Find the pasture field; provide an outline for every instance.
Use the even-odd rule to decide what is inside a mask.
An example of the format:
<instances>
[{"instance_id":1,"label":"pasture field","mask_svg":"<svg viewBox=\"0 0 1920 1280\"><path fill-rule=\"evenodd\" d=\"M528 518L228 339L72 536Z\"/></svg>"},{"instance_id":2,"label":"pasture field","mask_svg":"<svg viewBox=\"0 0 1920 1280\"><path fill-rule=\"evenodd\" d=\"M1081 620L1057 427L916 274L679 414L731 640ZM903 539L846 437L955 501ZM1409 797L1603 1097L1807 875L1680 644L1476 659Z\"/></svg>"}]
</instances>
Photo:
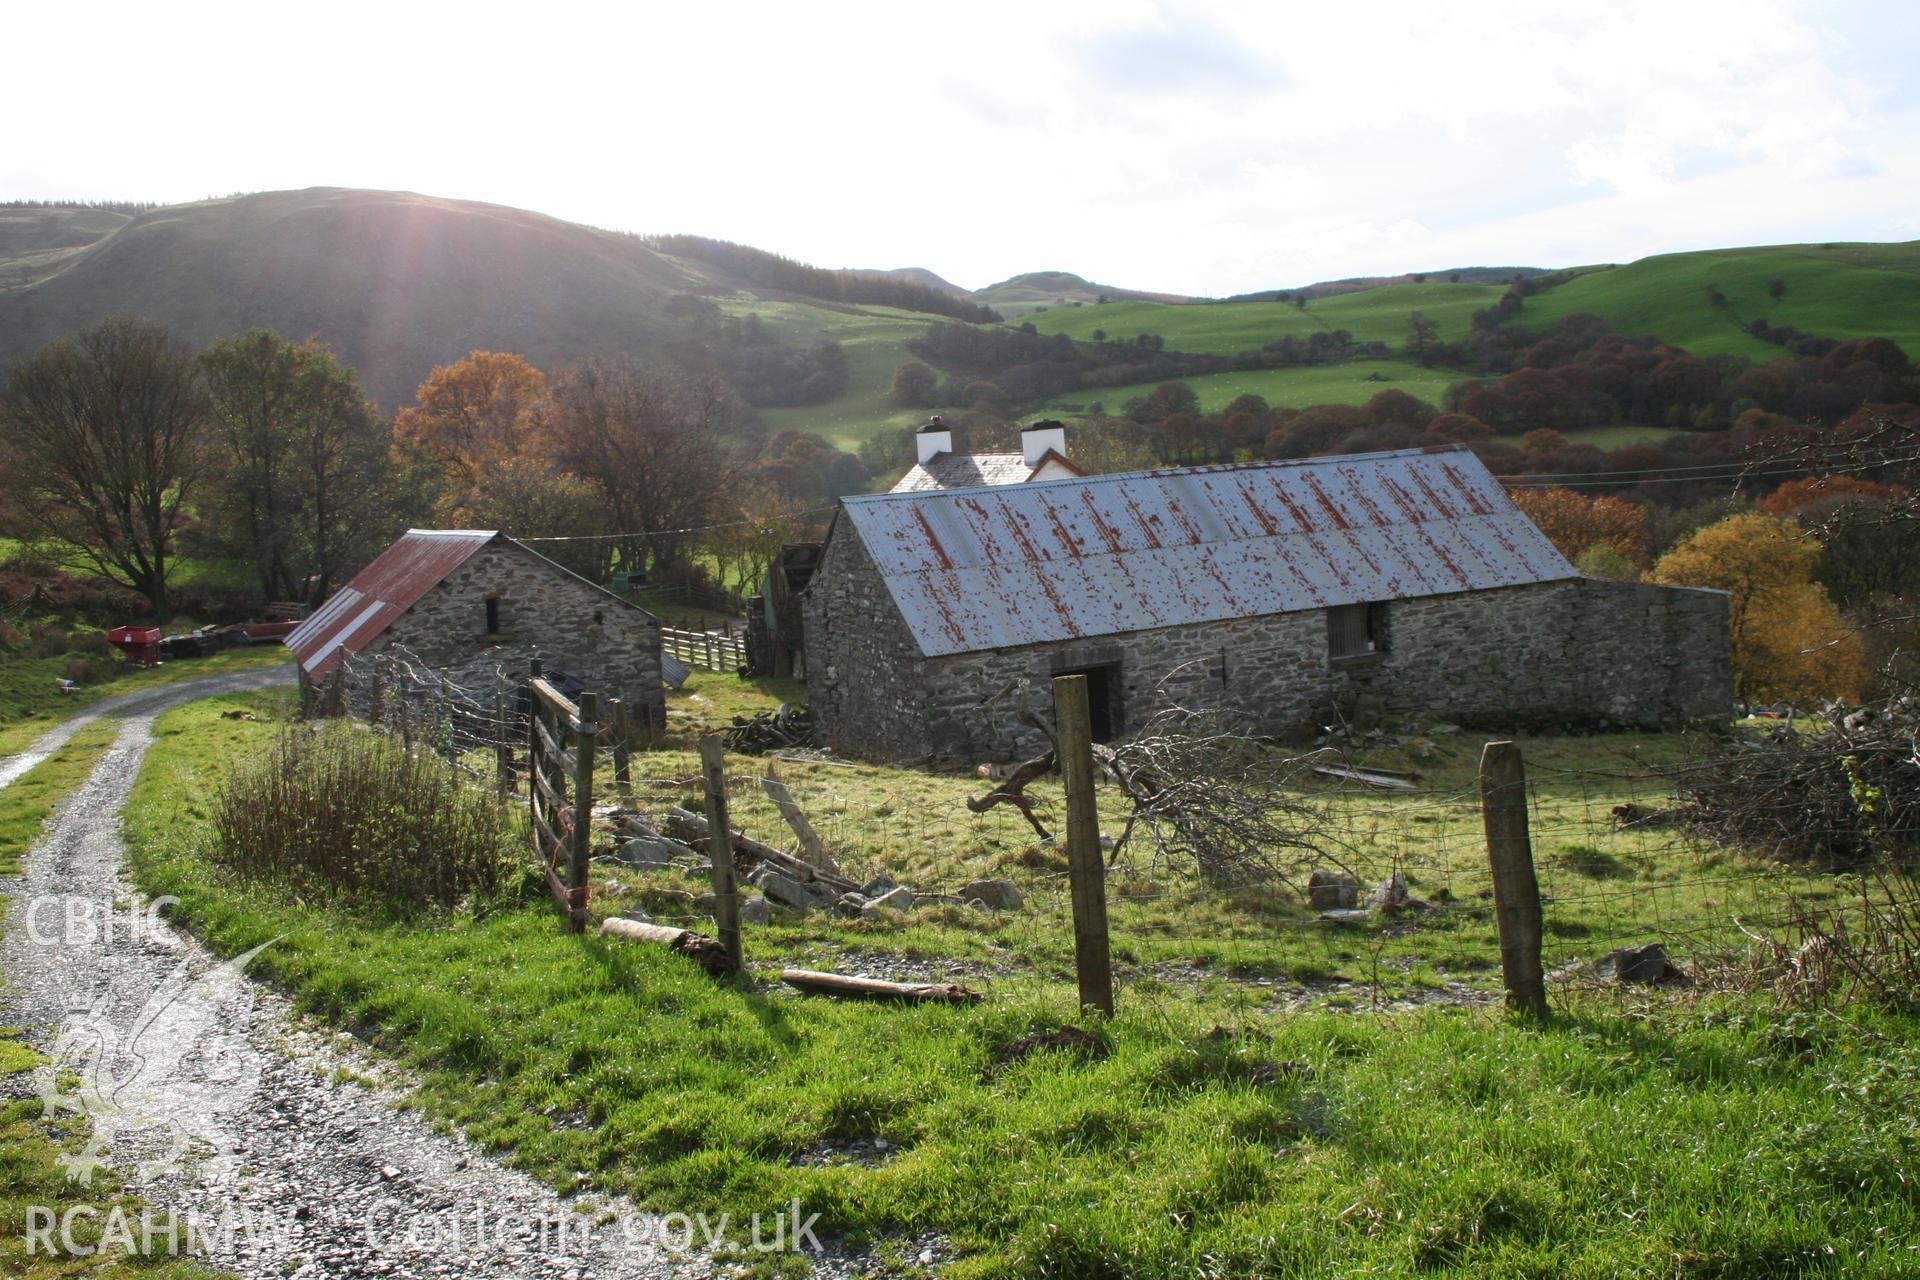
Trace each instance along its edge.
<instances>
[{"instance_id":1,"label":"pasture field","mask_svg":"<svg viewBox=\"0 0 1920 1280\"><path fill-rule=\"evenodd\" d=\"M1699 356L1730 353L1761 361L1782 357L1784 349L1747 334L1742 326L1759 317L1822 337L1843 340L1882 336L1901 344L1911 357L1920 357L1920 241L1903 244L1806 245L1661 255L1622 266L1593 270L1528 299L1514 323L1534 330L1577 312L1597 314L1624 336L1655 336ZM1786 286L1779 298L1770 297L1767 284L1776 278ZM1708 298L1715 288L1725 295L1727 305L1716 308Z\"/></svg>"},{"instance_id":2,"label":"pasture field","mask_svg":"<svg viewBox=\"0 0 1920 1280\"><path fill-rule=\"evenodd\" d=\"M1503 286L1436 282L1397 284L1319 299L1300 309L1290 303L1254 302L1171 304L1143 302L1121 302L1056 309L1023 317L1044 333L1064 333L1080 341L1092 341L1095 330L1115 339L1130 339L1144 332L1163 336L1168 351L1229 355L1258 350L1265 344L1290 335L1303 340L1316 331L1348 330L1359 342L1382 341L1399 351L1407 341L1409 314L1419 310L1439 326L1439 337L1450 340L1466 336L1473 311L1493 305L1504 291Z\"/></svg>"},{"instance_id":3,"label":"pasture field","mask_svg":"<svg viewBox=\"0 0 1920 1280\"><path fill-rule=\"evenodd\" d=\"M1427 369L1409 360L1364 360L1272 370L1225 373L1181 380L1194 389L1204 412L1218 412L1241 394L1261 395L1274 407L1302 408L1318 404L1360 405L1381 391L1397 388L1438 407L1457 375L1444 369ZM1108 413L1117 413L1127 401L1148 395L1158 383L1084 389L1056 399L1047 406L1050 412L1076 413L1098 402Z\"/></svg>"},{"instance_id":4,"label":"pasture field","mask_svg":"<svg viewBox=\"0 0 1920 1280\"><path fill-rule=\"evenodd\" d=\"M1277 887L1214 885L1132 849L1110 875L1118 1012L1110 1021L1076 1013L1062 857L1004 809L976 816L962 802L987 787L975 777L803 759L776 764L846 870L932 891L978 874L1010 877L1027 897L1022 909L991 913L949 902L864 922L817 915L745 930L749 977L722 984L668 952L571 936L536 891L405 923L229 883L204 858L210 786L281 727L220 718L225 709L284 719L286 695L246 695L196 703L163 716L127 820L136 880L146 892L178 894L181 916L224 953L286 935L255 962L308 1012L357 1030L414 1071L417 1103L555 1185L667 1207L748 1213L800 1201L828 1233L887 1252L938 1235L951 1277L1385 1275L1681 1276L1910 1274L1917 1258L1920 1046L1912 1019L1858 1007L1805 1015L1715 984L1652 990L1556 979L1550 1021L1532 1027L1497 1012L1497 965L1472 778L1481 740L1443 725L1410 726L1399 750L1361 758L1420 770L1414 793L1309 789L1325 816L1319 843L1368 882L1396 869L1435 910L1353 923L1323 920ZM1706 978L1742 953L1739 927L1769 929L1792 899L1836 902L1844 883L1677 841L1670 832L1615 830L1610 805L1658 799L1694 744L1669 735L1522 739L1533 785L1534 845L1547 902L1549 965L1660 937ZM772 979L783 964L968 983L986 996L973 1006L848 1005L796 995ZM634 908L697 925L697 876L596 863L595 912ZM669 704L674 729L693 732L792 690L699 673ZM691 752L664 749L636 756L634 804L698 803L698 766ZM736 824L783 843L756 781L770 761L729 757ZM1086 1049L1018 1052L1016 1041L1071 1026L1087 1031ZM804 1257L756 1262L756 1275L805 1276ZM1057 821L1057 783L1033 791Z\"/></svg>"}]
</instances>

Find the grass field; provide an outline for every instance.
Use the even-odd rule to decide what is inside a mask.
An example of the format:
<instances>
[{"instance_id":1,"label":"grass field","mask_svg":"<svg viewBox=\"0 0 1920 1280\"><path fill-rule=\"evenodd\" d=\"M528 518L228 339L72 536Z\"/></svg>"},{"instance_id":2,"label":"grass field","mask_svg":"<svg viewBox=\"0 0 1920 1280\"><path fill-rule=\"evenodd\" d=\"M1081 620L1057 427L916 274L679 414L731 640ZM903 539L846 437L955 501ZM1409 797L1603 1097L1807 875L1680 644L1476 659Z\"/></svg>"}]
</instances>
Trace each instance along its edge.
<instances>
[{"instance_id":1,"label":"grass field","mask_svg":"<svg viewBox=\"0 0 1920 1280\"><path fill-rule=\"evenodd\" d=\"M1397 350L1407 342L1409 314L1419 310L1438 325L1441 338L1452 340L1468 334L1472 312L1493 305L1504 291L1502 286L1432 282L1424 284L1398 284L1321 299L1301 309L1289 303L1265 302L1178 304L1122 302L1053 310L1025 317L1043 333L1064 333L1081 341L1092 341L1095 330L1117 339L1152 333L1164 337L1166 350L1230 355L1257 349L1286 335L1304 339L1316 331L1348 330L1358 342L1384 341Z\"/></svg>"},{"instance_id":2,"label":"grass field","mask_svg":"<svg viewBox=\"0 0 1920 1280\"><path fill-rule=\"evenodd\" d=\"M1218 412L1240 394L1259 394L1273 406L1299 408L1317 404L1362 404L1381 391L1397 388L1439 407L1456 376L1447 370L1426 369L1413 362L1398 360L1363 360L1326 365L1227 373L1182 380L1197 393L1203 412ZM1053 401L1048 408L1055 412L1079 412L1096 403L1116 414L1127 401L1150 393L1157 382L1081 390Z\"/></svg>"},{"instance_id":3,"label":"grass field","mask_svg":"<svg viewBox=\"0 0 1920 1280\"><path fill-rule=\"evenodd\" d=\"M1762 361L1783 356L1785 350L1744 333L1741 325L1761 317L1820 336L1842 340L1883 335L1901 344L1911 357L1920 358L1920 243L1807 245L1664 255L1589 273L1528 299L1515 323L1532 329L1581 311L1599 315L1621 334L1656 337L1700 355L1735 354ZM1769 297L1767 284L1776 277L1787 286L1779 299ZM1714 308L1707 295L1716 288L1727 297L1727 307Z\"/></svg>"},{"instance_id":4,"label":"grass field","mask_svg":"<svg viewBox=\"0 0 1920 1280\"><path fill-rule=\"evenodd\" d=\"M275 726L220 719L228 707L285 715L284 696L215 699L166 715L127 824L141 887L182 897L181 912L223 953L286 934L261 960L307 1011L363 1028L420 1074L416 1101L555 1185L631 1194L644 1205L745 1214L798 1199L829 1231L867 1242L940 1231L959 1251L953 1277L1194 1275L1901 1276L1916 1265L1920 1026L1860 1009L1813 1019L1734 995L1562 993L1558 1016L1536 1029L1436 992L1493 988L1494 958L1470 779L1478 740L1442 731L1420 749L1424 791L1410 799L1330 794L1367 874L1398 864L1423 896L1465 905L1395 926L1318 922L1281 894L1209 891L1165 868L1116 873L1111 883L1120 1014L1086 1024L1074 1011L1058 853L1035 845L1016 817L965 811L977 779L787 761L779 767L853 875L887 867L905 883L991 872L1016 878L1028 908L994 915L952 905L870 922L812 920L747 930L750 982L718 985L673 955L568 936L544 901L487 904L406 926L229 886L202 859L207 789L227 761L255 752ZM1670 738L1527 739L1554 960L1660 927L1704 926L1822 882L1609 827L1604 806L1643 787L1681 748ZM768 978L783 963L892 973L916 961L988 991L975 1007L851 1006L796 996ZM684 877L598 867L598 909L648 902L665 919L688 887ZM683 724L709 722L783 691L703 676L673 706ZM647 804L688 795L693 757L665 751L640 757ZM1100 1051L1008 1055L1016 1038L1073 1023L1089 1026ZM774 830L749 776L735 779L736 819L752 833Z\"/></svg>"}]
</instances>

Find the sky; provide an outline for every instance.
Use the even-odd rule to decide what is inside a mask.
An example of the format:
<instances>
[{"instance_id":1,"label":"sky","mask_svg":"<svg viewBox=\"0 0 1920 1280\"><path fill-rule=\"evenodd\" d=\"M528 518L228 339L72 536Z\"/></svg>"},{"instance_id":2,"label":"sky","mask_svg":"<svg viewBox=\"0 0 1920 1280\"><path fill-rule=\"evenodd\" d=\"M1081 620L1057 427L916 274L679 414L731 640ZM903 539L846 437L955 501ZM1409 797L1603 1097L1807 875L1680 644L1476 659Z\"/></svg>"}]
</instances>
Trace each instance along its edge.
<instances>
[{"instance_id":1,"label":"sky","mask_svg":"<svg viewBox=\"0 0 1920 1280\"><path fill-rule=\"evenodd\" d=\"M1489 265L1566 266L1718 246L1811 241L1920 239L1920 25L1910 1L1666 0L1171 4L1147 0L814 4L214 4L142 2L10 10L7 123L0 130L0 198L184 200L312 185L395 189L512 205L612 229L714 235L827 267L926 267L970 289L1029 270L1064 270L1120 287L1215 297L1349 276Z\"/></svg>"}]
</instances>

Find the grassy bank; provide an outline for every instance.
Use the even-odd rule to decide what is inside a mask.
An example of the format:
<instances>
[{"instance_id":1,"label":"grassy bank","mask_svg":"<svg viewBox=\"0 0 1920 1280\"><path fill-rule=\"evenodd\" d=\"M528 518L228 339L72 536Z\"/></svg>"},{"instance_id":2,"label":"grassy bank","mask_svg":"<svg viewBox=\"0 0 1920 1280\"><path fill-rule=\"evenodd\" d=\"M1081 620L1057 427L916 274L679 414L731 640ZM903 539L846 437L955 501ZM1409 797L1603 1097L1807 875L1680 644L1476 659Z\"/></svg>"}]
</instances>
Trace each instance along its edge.
<instances>
[{"instance_id":1,"label":"grassy bank","mask_svg":"<svg viewBox=\"0 0 1920 1280\"><path fill-rule=\"evenodd\" d=\"M285 698L252 695L194 704L165 715L129 812L135 876L148 892L178 894L182 913L223 953L286 934L259 962L310 1011L362 1031L420 1072L419 1102L556 1186L625 1192L658 1209L752 1212L799 1200L833 1231L875 1240L925 1231L947 1232L962 1253L955 1276L1427 1274L1573 1276L1906 1275L1918 1264L1919 1027L1873 1016L1796 1018L1732 997L1578 997L1544 1030L1457 1005L1377 1018L1324 1009L1283 1016L1223 968L1219 983L1160 980L1150 957L1122 958L1121 1016L1093 1027L1099 1052L1009 1052L1023 1035L1081 1021L1041 932L1060 933L1046 908L994 918L956 906L925 921L749 929L750 983L716 985L676 957L567 936L544 901L515 902L405 925L232 888L203 859L208 787L226 761L257 749L275 726L220 719L221 710L286 711ZM970 780L842 770L846 814L875 822L887 805L926 809L921 847L843 848L850 867L883 855L907 873L1000 864L1033 889L1049 874L1015 833L950 811ZM991 991L971 1008L858 1007L796 997L766 979L773 965L876 949L978 957L964 976ZM1285 911L1216 903L1208 908L1244 932L1237 954L1318 929L1276 927ZM1329 930L1335 966L1366 965L1383 930ZM1116 918L1116 950L1206 929L1155 929ZM662 789L692 776L680 754L643 757ZM1612 876L1624 854L1540 850ZM1435 812L1439 845L1457 846L1465 812ZM599 885L608 904L650 891L625 879ZM1455 933L1483 956L1485 926L1467 920ZM1423 944L1444 953L1451 935L1442 928Z\"/></svg>"}]
</instances>

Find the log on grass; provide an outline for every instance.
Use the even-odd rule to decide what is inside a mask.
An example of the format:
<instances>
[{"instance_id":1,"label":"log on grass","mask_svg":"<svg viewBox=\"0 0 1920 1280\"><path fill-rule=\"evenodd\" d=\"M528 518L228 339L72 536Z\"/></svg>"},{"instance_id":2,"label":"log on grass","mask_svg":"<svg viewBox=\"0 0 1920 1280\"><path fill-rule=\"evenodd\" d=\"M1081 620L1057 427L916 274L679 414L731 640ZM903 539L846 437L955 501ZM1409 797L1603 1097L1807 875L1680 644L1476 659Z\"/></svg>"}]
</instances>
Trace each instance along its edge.
<instances>
[{"instance_id":1,"label":"log on grass","mask_svg":"<svg viewBox=\"0 0 1920 1280\"><path fill-rule=\"evenodd\" d=\"M602 922L600 936L662 945L699 963L711 974L721 977L733 973L735 969L725 948L720 942L689 930L622 918L610 918Z\"/></svg>"},{"instance_id":2,"label":"log on grass","mask_svg":"<svg viewBox=\"0 0 1920 1280\"><path fill-rule=\"evenodd\" d=\"M797 969L786 969L780 974L783 982L805 992L845 998L896 1001L914 1003L978 1003L982 998L982 994L961 984L939 983L902 983Z\"/></svg>"}]
</instances>

